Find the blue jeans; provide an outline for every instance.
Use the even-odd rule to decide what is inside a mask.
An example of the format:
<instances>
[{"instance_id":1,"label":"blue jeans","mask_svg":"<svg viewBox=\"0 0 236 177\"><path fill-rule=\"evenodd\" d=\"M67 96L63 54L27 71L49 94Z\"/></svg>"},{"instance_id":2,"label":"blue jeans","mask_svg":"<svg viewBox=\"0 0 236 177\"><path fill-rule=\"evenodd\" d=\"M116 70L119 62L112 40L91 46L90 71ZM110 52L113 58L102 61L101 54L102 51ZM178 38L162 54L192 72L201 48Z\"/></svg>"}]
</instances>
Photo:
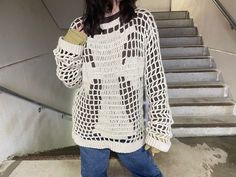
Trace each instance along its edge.
<instances>
[{"instance_id":1,"label":"blue jeans","mask_svg":"<svg viewBox=\"0 0 236 177\"><path fill-rule=\"evenodd\" d=\"M135 151L130 153L120 153L116 152L117 155L122 164L133 174L133 177L163 177L163 175L159 168L155 162L150 152L149 151L144 149L145 144L142 147ZM80 146L81 168L81 173L82 177L107 177L107 169L109 165L110 152L109 148L100 149Z\"/></svg>"}]
</instances>

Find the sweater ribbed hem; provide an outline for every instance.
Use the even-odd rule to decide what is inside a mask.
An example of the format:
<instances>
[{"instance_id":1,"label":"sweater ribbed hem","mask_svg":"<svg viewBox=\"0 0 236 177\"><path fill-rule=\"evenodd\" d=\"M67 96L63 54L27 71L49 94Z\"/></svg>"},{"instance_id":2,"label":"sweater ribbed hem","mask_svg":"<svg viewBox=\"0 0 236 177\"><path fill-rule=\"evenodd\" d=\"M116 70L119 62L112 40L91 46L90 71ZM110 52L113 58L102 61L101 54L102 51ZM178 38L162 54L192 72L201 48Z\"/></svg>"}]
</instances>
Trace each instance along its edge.
<instances>
[{"instance_id":1,"label":"sweater ribbed hem","mask_svg":"<svg viewBox=\"0 0 236 177\"><path fill-rule=\"evenodd\" d=\"M171 144L170 140L169 143L164 143L155 139L148 135L146 135L145 142L147 144L153 147L154 147L159 150L164 152L168 152L170 148Z\"/></svg>"},{"instance_id":2,"label":"sweater ribbed hem","mask_svg":"<svg viewBox=\"0 0 236 177\"><path fill-rule=\"evenodd\" d=\"M144 143L144 138L135 142L131 143L125 143L109 141L100 141L86 140L82 138L78 135L74 134L72 130L72 137L75 143L80 146L95 148L101 149L105 148L109 148L111 150L115 152L122 153L128 153L133 152L137 150L143 146L145 142Z\"/></svg>"},{"instance_id":3,"label":"sweater ribbed hem","mask_svg":"<svg viewBox=\"0 0 236 177\"><path fill-rule=\"evenodd\" d=\"M63 36L60 36L58 40L58 46L68 52L75 54L80 54L84 47L83 45L71 44L73 43L68 42L63 39Z\"/></svg>"}]
</instances>

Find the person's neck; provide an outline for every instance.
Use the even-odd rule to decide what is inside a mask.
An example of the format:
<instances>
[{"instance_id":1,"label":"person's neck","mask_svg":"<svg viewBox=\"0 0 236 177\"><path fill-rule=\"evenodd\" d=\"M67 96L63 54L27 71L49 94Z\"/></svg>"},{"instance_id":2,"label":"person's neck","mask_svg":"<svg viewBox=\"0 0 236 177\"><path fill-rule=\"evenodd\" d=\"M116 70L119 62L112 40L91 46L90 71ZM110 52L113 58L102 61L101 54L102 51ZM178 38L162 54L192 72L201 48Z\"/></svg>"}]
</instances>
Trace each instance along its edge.
<instances>
[{"instance_id":1,"label":"person's neck","mask_svg":"<svg viewBox=\"0 0 236 177\"><path fill-rule=\"evenodd\" d=\"M112 12L110 13L106 13L105 16L106 17L110 16L118 12L119 12L120 8L119 10L119 2L117 2L117 5L114 1Z\"/></svg>"}]
</instances>

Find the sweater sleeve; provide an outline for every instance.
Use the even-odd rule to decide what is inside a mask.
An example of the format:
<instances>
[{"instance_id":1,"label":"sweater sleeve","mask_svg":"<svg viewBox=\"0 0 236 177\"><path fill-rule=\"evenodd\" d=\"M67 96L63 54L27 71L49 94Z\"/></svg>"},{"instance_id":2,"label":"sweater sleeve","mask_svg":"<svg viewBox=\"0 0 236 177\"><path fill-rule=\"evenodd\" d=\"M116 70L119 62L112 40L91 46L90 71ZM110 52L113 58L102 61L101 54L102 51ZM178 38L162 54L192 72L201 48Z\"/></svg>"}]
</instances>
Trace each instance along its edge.
<instances>
[{"instance_id":1,"label":"sweater sleeve","mask_svg":"<svg viewBox=\"0 0 236 177\"><path fill-rule=\"evenodd\" d=\"M78 45L70 43L63 39L63 36L60 36L56 47L53 51L55 60L56 62L56 73L57 77L61 80L66 87L71 88L77 87L80 88L82 84L82 54L84 47L84 45ZM74 20L70 26L71 29L75 29L79 27L81 25L82 21L80 17L79 17L75 19Z\"/></svg>"},{"instance_id":2,"label":"sweater sleeve","mask_svg":"<svg viewBox=\"0 0 236 177\"><path fill-rule=\"evenodd\" d=\"M171 126L174 122L172 118L172 114L170 108L168 97L168 92L165 74L161 55L158 29L154 17L148 10L146 14L147 19L146 24L146 56L144 76L145 82L145 89L148 106L147 112L148 118L147 125L145 128L146 137L145 138L145 143L158 149L161 151L167 152L171 146L171 142L170 140L173 136L171 129Z\"/></svg>"}]
</instances>

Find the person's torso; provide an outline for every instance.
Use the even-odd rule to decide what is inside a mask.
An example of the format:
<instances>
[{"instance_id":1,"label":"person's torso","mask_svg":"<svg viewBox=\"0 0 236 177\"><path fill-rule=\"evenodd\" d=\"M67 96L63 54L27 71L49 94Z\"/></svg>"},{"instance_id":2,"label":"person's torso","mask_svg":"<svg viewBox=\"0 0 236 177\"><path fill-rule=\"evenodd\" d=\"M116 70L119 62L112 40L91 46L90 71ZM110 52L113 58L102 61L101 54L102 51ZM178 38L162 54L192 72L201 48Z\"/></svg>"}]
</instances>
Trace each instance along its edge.
<instances>
[{"instance_id":1,"label":"person's torso","mask_svg":"<svg viewBox=\"0 0 236 177\"><path fill-rule=\"evenodd\" d=\"M138 16L132 19L126 24L121 24L119 20L120 17L118 13L115 14L105 19L106 22L101 24L101 28L105 30L104 34L96 34L93 38L89 36L83 52L82 54L83 64L82 70L83 76L83 85L89 89L91 83L93 83L95 79L99 79L104 84L114 84L118 83L118 77L124 77L132 82L134 88L142 87L139 82L143 79L144 63L145 60L144 29L140 21L140 17ZM138 13L138 10L135 11Z\"/></svg>"}]
</instances>

